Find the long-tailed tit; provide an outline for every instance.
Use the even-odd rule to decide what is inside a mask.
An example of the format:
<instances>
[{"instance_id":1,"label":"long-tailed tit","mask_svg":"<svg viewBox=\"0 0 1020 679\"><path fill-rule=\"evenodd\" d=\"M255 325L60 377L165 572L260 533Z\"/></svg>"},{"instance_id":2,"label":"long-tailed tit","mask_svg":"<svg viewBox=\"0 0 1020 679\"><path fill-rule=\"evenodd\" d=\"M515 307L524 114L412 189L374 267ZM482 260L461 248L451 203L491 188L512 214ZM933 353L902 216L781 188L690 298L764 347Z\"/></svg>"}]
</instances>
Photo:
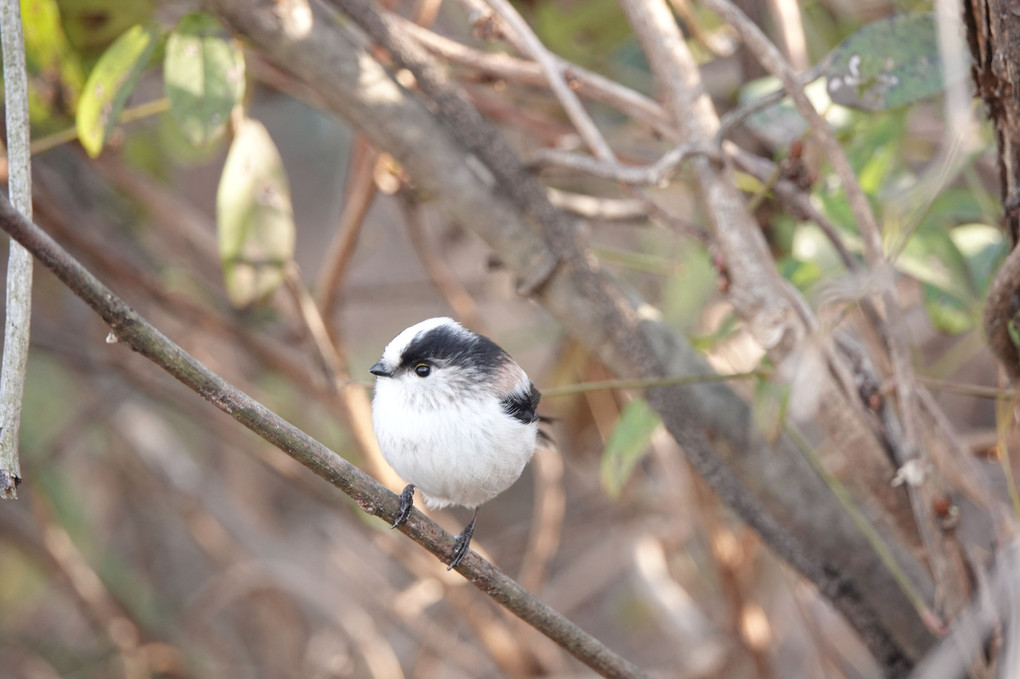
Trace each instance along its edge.
<instances>
[{"instance_id":1,"label":"long-tailed tit","mask_svg":"<svg viewBox=\"0 0 1020 679\"><path fill-rule=\"evenodd\" d=\"M536 448L539 417L535 411L541 395L522 368L508 354L491 340L467 329L450 318L427 319L400 332L385 348L381 358L369 371L377 376L373 404L373 426L384 457L408 484L401 494L400 513L392 527L400 526L411 513L415 486L422 491L427 505L436 509L453 504L475 509L471 521L457 537L448 569L457 567L468 551L479 506L507 489L520 475Z\"/></svg>"}]
</instances>

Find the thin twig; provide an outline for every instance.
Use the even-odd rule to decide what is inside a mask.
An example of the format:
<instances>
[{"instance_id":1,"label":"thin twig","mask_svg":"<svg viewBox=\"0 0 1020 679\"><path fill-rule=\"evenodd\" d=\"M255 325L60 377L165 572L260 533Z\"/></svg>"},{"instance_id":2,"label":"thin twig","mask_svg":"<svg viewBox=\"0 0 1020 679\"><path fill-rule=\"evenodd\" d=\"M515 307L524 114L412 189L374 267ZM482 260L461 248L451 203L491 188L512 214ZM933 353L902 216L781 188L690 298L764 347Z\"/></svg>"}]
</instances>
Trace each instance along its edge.
<instances>
[{"instance_id":1,"label":"thin twig","mask_svg":"<svg viewBox=\"0 0 1020 679\"><path fill-rule=\"evenodd\" d=\"M566 73L573 74L577 67L551 53L542 43L528 25L507 0L485 0L499 15L513 32L506 37L521 50L531 55L542 66L554 95L559 99L584 140L594 152L597 159L592 166L596 174L600 171L606 171L611 175L615 172L621 172L627 177L629 168L620 165L616 156L584 109L570 85L566 81ZM716 149L686 149L679 147L669 152L644 174L637 170L633 176L638 181L630 182L620 179L624 183L664 186L675 174L679 166L692 154L707 155L716 159L720 158ZM649 196L638 188L631 188L630 193L646 204L650 213L666 214ZM557 152L549 149L547 158L556 158ZM676 130L670 129L666 136L673 139ZM683 228L686 233L697 233L696 229ZM478 5L479 0L468 0L468 4ZM590 158L577 156L582 164ZM542 158L543 151L539 151L536 157ZM666 219L671 223L676 220Z\"/></svg>"},{"instance_id":2,"label":"thin twig","mask_svg":"<svg viewBox=\"0 0 1020 679\"><path fill-rule=\"evenodd\" d=\"M860 262L850 252L834 224L812 202L808 193L800 189L794 182L780 178L771 185L776 195L797 218L805 218L815 223L822 231L831 243L847 270L856 271L862 268ZM766 159L752 154L730 142L724 142L723 149L739 168L764 183L774 176L779 168L776 164Z\"/></svg>"},{"instance_id":3,"label":"thin twig","mask_svg":"<svg viewBox=\"0 0 1020 679\"><path fill-rule=\"evenodd\" d=\"M595 391L626 389L643 389L659 387L688 385L744 379L759 378L768 378L771 372L762 370L754 370L742 373L722 374L711 373L646 379L614 379L581 383L543 389L542 393L543 397L550 398L566 396Z\"/></svg>"},{"instance_id":4,"label":"thin twig","mask_svg":"<svg viewBox=\"0 0 1020 679\"><path fill-rule=\"evenodd\" d=\"M857 526L889 572L899 585L925 624L936 630L941 630L942 624L932 610L922 593L900 565L884 539L854 502L846 488L836 476L826 468L809 442L793 423L786 421L783 428L798 447L805 458L823 479L846 512Z\"/></svg>"},{"instance_id":5,"label":"thin twig","mask_svg":"<svg viewBox=\"0 0 1020 679\"><path fill-rule=\"evenodd\" d=\"M327 248L315 288L319 306L328 328L335 312L335 307L358 242L364 220L376 194L377 188L373 174L377 153L362 135L356 135L352 143L344 191L344 203L334 236Z\"/></svg>"},{"instance_id":6,"label":"thin twig","mask_svg":"<svg viewBox=\"0 0 1020 679\"><path fill-rule=\"evenodd\" d=\"M117 340L143 355L221 410L347 494L365 512L392 523L399 510L398 497L337 454L214 373L157 330L89 272L37 226L17 212L5 198L0 195L0 227L29 250L34 256L109 324ZM457 570L482 591L551 638L596 671L612 677L644 677L644 673L535 597L497 568L470 552ZM399 530L440 558L447 559L453 547L453 537L416 509Z\"/></svg>"},{"instance_id":7,"label":"thin twig","mask_svg":"<svg viewBox=\"0 0 1020 679\"><path fill-rule=\"evenodd\" d=\"M732 36L724 37L709 31L705 28L689 0L670 0L670 4L691 37L698 41L716 57L724 57L729 56L734 52Z\"/></svg>"},{"instance_id":8,"label":"thin twig","mask_svg":"<svg viewBox=\"0 0 1020 679\"><path fill-rule=\"evenodd\" d=\"M552 55L508 0L485 0L513 32L507 38L519 48L538 62L547 77L550 88L565 110L581 137L598 158L607 161L615 160L615 155L597 127L566 80L564 63Z\"/></svg>"},{"instance_id":9,"label":"thin twig","mask_svg":"<svg viewBox=\"0 0 1020 679\"><path fill-rule=\"evenodd\" d=\"M647 220L648 216L648 211L643 201L634 199L621 199L596 196L565 191L550 187L547 191L548 198L554 206L592 220L607 222Z\"/></svg>"},{"instance_id":10,"label":"thin twig","mask_svg":"<svg viewBox=\"0 0 1020 679\"><path fill-rule=\"evenodd\" d=\"M473 330L484 334L487 330L477 304L461 283L457 279L439 252L426 235L421 207L411 191L405 188L399 192L398 196L406 227L414 249L431 283L440 293L453 310L456 316Z\"/></svg>"},{"instance_id":11,"label":"thin twig","mask_svg":"<svg viewBox=\"0 0 1020 679\"><path fill-rule=\"evenodd\" d=\"M718 140L726 139L735 127L743 123L747 118L780 102L787 97L787 92L782 86L773 91L758 97L728 112L721 117L719 129L715 135ZM798 77L799 84L803 87L813 82L823 75L830 65L828 57Z\"/></svg>"},{"instance_id":12,"label":"thin twig","mask_svg":"<svg viewBox=\"0 0 1020 679\"><path fill-rule=\"evenodd\" d=\"M1015 413L1018 404L1016 398L1001 398L996 400L996 433L998 452L997 456L1002 469L1013 508L1014 519L1020 519L1020 495L1017 490L1016 481L1012 468L1012 462L1009 447L1009 436L1014 428Z\"/></svg>"},{"instance_id":13,"label":"thin twig","mask_svg":"<svg viewBox=\"0 0 1020 679\"><path fill-rule=\"evenodd\" d=\"M532 156L531 165L548 165L569 168L597 177L612 180L631 185L666 187L683 164L693 156L702 156L715 160L721 160L721 155L717 149L688 144L683 144L669 151L653 164L645 166L625 166L614 160L609 161L592 158L586 155L553 149L539 149Z\"/></svg>"},{"instance_id":14,"label":"thin twig","mask_svg":"<svg viewBox=\"0 0 1020 679\"><path fill-rule=\"evenodd\" d=\"M9 534L26 554L36 560L44 570L52 570L61 576L55 580L62 581L86 620L98 631L103 634L118 657L124 679L142 679L150 676L146 647L153 640L140 623L112 594L63 526L54 520L52 506L43 496L36 495L30 498L32 520L20 520L16 515L21 512L6 511L0 530ZM168 659L179 660L178 649L167 645Z\"/></svg>"},{"instance_id":15,"label":"thin twig","mask_svg":"<svg viewBox=\"0 0 1020 679\"><path fill-rule=\"evenodd\" d=\"M543 287L560 265L583 260L585 255L576 238L576 224L548 202L543 187L534 179L496 129L484 119L438 66L401 25L380 14L366 0L329 0L329 3L347 15L378 43L390 52L397 62L412 72L422 93L431 99L441 115L454 127L458 139L477 156L485 170L511 199L518 201L527 214L539 224L542 235L554 253L553 258L545 257L531 263L528 272L517 287L521 296L530 296Z\"/></svg>"},{"instance_id":16,"label":"thin twig","mask_svg":"<svg viewBox=\"0 0 1020 679\"><path fill-rule=\"evenodd\" d=\"M918 376L918 382L929 387L934 390L991 400L1002 398L1016 398L1017 390L1010 388L1001 388L983 385L962 383L934 378Z\"/></svg>"},{"instance_id":17,"label":"thin twig","mask_svg":"<svg viewBox=\"0 0 1020 679\"><path fill-rule=\"evenodd\" d=\"M142 103L123 110L118 120L118 124L123 124L159 114L169 110L169 100L166 96L158 99ZM63 144L78 140L78 133L76 125L37 139L31 145L31 152L34 156L57 147Z\"/></svg>"},{"instance_id":18,"label":"thin twig","mask_svg":"<svg viewBox=\"0 0 1020 679\"><path fill-rule=\"evenodd\" d=\"M310 336L323 366L338 408L342 412L357 446L363 457L364 466L373 477L389 487L399 488L403 483L392 469L384 460L371 424L371 405L367 393L352 382L346 354L336 334L330 332L311 294L300 277L296 264L292 262L285 269L285 283L304 325Z\"/></svg>"},{"instance_id":19,"label":"thin twig","mask_svg":"<svg viewBox=\"0 0 1020 679\"><path fill-rule=\"evenodd\" d=\"M735 29L744 43L762 65L782 82L785 93L790 97L798 111L805 119L839 177L848 201L860 228L865 250L869 263L875 266L884 261L880 231L873 212L844 151L825 120L812 104L804 91L800 77L785 60L778 49L746 15L728 0L704 0L704 4Z\"/></svg>"},{"instance_id":20,"label":"thin twig","mask_svg":"<svg viewBox=\"0 0 1020 679\"><path fill-rule=\"evenodd\" d=\"M543 86L549 83L539 64L502 53L489 53L474 49L421 27L395 15L387 15L388 20L402 27L427 50L452 62L481 72L493 77L526 84ZM615 108L670 139L675 139L676 132L663 108L651 98L570 62L563 62L569 70L570 85L576 84L578 94L592 100Z\"/></svg>"},{"instance_id":21,"label":"thin twig","mask_svg":"<svg viewBox=\"0 0 1020 679\"><path fill-rule=\"evenodd\" d=\"M769 4L774 15L772 23L777 29L787 59L793 67L799 70L804 70L809 66L803 22L798 4L795 0L771 0Z\"/></svg>"},{"instance_id":22,"label":"thin twig","mask_svg":"<svg viewBox=\"0 0 1020 679\"><path fill-rule=\"evenodd\" d=\"M0 369L0 499L16 499L18 485L22 479L19 452L19 440L30 336L32 273L32 256L23 248L13 241L10 245L7 273L6 315L2 362ZM2 43L10 200L20 212L30 217L32 213L32 197L27 77L19 0L3 0L0 10L0 35Z\"/></svg>"},{"instance_id":23,"label":"thin twig","mask_svg":"<svg viewBox=\"0 0 1020 679\"><path fill-rule=\"evenodd\" d=\"M561 541L566 501L563 485L564 466L562 452L554 445L541 446L534 456L532 466L535 483L535 504L529 533L530 538L522 560L522 566L518 578L522 585L530 590L540 591L546 581L550 564L558 549Z\"/></svg>"}]
</instances>

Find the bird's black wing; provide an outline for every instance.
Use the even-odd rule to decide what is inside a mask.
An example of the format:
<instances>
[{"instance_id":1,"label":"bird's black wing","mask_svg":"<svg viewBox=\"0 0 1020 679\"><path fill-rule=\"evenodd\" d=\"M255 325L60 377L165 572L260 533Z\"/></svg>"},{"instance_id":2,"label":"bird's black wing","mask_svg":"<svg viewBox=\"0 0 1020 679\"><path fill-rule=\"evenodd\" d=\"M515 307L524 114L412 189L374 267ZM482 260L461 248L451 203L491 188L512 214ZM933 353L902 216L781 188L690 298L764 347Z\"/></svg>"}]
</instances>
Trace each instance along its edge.
<instances>
[{"instance_id":1,"label":"bird's black wing","mask_svg":"<svg viewBox=\"0 0 1020 679\"><path fill-rule=\"evenodd\" d=\"M524 424L529 424L539 420L536 410L541 397L540 392L535 388L534 384L529 382L529 391L525 392L521 391L511 393L501 400L501 406L506 413Z\"/></svg>"}]
</instances>

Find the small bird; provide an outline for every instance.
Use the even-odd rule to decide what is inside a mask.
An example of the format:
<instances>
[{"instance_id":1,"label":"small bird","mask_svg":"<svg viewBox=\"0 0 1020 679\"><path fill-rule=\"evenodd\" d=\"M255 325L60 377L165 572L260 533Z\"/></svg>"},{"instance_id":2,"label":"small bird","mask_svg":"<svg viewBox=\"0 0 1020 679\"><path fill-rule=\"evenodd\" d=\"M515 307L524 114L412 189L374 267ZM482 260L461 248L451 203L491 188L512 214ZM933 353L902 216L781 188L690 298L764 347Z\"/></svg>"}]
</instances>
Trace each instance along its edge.
<instances>
[{"instance_id":1,"label":"small bird","mask_svg":"<svg viewBox=\"0 0 1020 679\"><path fill-rule=\"evenodd\" d=\"M408 484L400 495L400 512L392 528L406 521L412 508L415 487L421 490L428 506L436 509L456 504L474 510L471 521L457 537L448 570L458 566L468 551L480 505L500 494L518 479L537 446L539 416L535 412L541 396L523 369L500 346L449 318L441 317L422 321L400 332L385 348L381 358L369 371L377 377L373 402L373 426L384 458Z\"/></svg>"}]
</instances>

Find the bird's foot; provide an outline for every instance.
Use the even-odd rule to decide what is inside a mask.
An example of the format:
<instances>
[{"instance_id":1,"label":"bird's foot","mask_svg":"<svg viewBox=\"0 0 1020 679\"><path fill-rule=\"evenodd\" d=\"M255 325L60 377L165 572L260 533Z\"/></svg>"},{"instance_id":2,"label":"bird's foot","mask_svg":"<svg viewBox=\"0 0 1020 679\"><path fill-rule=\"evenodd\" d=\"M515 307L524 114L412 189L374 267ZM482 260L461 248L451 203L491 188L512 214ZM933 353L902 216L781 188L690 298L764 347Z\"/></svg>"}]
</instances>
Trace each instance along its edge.
<instances>
[{"instance_id":1,"label":"bird's foot","mask_svg":"<svg viewBox=\"0 0 1020 679\"><path fill-rule=\"evenodd\" d=\"M414 484L408 484L403 490L400 495L400 508L396 519L390 528L396 528L407 521L413 508L413 500L415 488Z\"/></svg>"},{"instance_id":2,"label":"bird's foot","mask_svg":"<svg viewBox=\"0 0 1020 679\"><path fill-rule=\"evenodd\" d=\"M472 518L468 525L455 537L454 547L447 570L450 570L459 566L461 562L468 552L474 529L477 516L477 508Z\"/></svg>"}]
</instances>

